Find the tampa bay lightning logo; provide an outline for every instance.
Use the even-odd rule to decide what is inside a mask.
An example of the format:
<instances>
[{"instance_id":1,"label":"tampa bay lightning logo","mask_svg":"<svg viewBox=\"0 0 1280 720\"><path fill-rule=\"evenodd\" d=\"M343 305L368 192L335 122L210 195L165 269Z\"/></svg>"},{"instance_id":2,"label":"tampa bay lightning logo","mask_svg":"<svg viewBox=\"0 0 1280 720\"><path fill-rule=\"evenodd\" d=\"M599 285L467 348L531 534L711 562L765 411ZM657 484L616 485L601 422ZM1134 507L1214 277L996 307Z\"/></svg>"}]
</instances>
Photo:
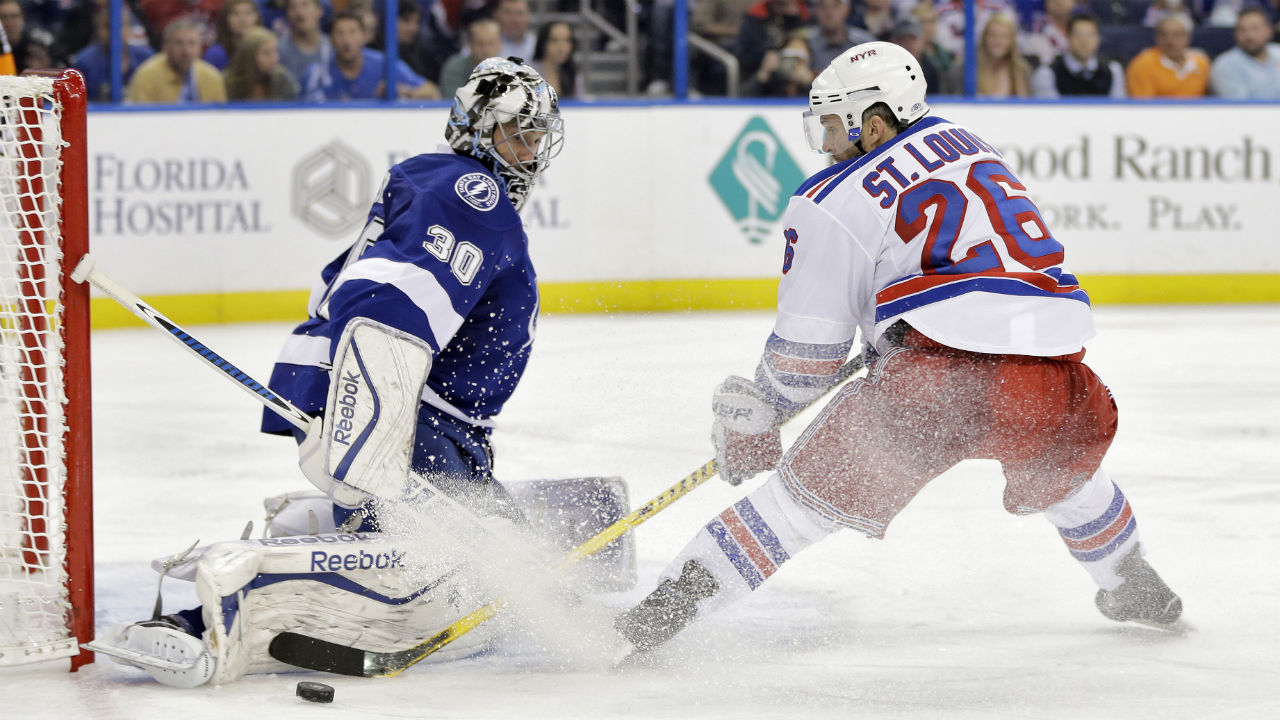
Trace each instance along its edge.
<instances>
[{"instance_id":1,"label":"tampa bay lightning logo","mask_svg":"<svg viewBox=\"0 0 1280 720\"><path fill-rule=\"evenodd\" d=\"M497 205L500 195L498 185L492 177L482 173L469 173L460 177L455 184L455 191L462 200L481 211L489 211Z\"/></svg>"}]
</instances>

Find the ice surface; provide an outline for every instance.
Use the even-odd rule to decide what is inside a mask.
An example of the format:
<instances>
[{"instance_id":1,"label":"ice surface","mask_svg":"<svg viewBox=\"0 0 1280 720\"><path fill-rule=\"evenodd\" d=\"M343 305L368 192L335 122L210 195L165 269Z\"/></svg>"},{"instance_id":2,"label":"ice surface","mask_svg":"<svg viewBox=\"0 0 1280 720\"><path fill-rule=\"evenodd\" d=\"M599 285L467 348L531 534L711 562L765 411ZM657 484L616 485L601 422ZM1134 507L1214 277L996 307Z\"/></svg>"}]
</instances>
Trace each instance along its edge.
<instances>
[{"instance_id":1,"label":"ice surface","mask_svg":"<svg viewBox=\"0 0 1280 720\"><path fill-rule=\"evenodd\" d=\"M450 664L424 663L393 679L366 680L301 673L251 677L225 686L183 691L158 686L139 673L103 660L73 675L51 669L0 673L2 718L313 718L328 715L387 718L1280 718L1280 307L1102 308L1088 359L1118 397L1122 423L1106 467L1133 503L1151 562L1183 597L1192 632L1182 637L1110 623L1092 608L1093 586L1042 517L1009 517L1000 506L1001 479L991 462L965 462L935 481L897 519L883 542L843 533L801 555L745 602L695 625L642 665L608 670L573 635L598 630L600 613L528 611L494 653ZM260 520L262 497L305 487L289 441L257 434L258 406L152 329L94 334L95 462L99 626L149 614L156 579L146 563L190 544L237 537L248 519ZM769 313L543 317L529 372L494 435L498 476L510 480L617 474L627 479L635 506L708 460L709 392L726 373L750 374L772 322ZM645 595L662 566L704 521L743 493L713 480L637 530L641 584L602 602L618 606ZM283 324L188 328L196 337L263 381L287 328ZM316 678L337 687L333 706L313 706L294 697L294 684ZM192 602L189 585L166 582L170 610ZM785 430L794 438L804 420Z\"/></svg>"}]
</instances>

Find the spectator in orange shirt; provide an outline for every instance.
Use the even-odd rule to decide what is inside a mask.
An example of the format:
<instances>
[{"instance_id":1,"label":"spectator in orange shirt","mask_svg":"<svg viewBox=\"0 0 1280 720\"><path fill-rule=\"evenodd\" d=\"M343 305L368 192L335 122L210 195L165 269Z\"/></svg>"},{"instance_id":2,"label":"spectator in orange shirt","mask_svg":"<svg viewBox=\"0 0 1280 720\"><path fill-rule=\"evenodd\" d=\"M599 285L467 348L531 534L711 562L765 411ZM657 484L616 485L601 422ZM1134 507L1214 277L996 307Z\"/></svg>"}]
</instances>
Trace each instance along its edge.
<instances>
[{"instance_id":1,"label":"spectator in orange shirt","mask_svg":"<svg viewBox=\"0 0 1280 720\"><path fill-rule=\"evenodd\" d=\"M1210 70L1210 60L1201 50L1189 48L1193 22L1185 13L1165 15L1155 26L1155 45L1139 53L1130 63L1126 71L1126 76L1130 97L1137 98L1178 97L1185 98L1204 97L1207 93Z\"/></svg>"}]
</instances>

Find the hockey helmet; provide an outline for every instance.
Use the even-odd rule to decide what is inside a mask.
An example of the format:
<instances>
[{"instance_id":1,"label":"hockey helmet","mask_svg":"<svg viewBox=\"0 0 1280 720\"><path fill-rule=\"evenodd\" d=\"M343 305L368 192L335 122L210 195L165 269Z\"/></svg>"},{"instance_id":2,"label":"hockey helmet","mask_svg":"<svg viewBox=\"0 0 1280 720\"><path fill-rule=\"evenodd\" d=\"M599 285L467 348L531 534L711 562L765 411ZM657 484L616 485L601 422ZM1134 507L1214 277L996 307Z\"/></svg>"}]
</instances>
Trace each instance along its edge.
<instances>
[{"instance_id":1,"label":"hockey helmet","mask_svg":"<svg viewBox=\"0 0 1280 720\"><path fill-rule=\"evenodd\" d=\"M493 168L505 181L509 195L517 209L521 207L532 184L563 146L563 126L559 111L557 93L538 73L521 59L492 57L478 63L465 84L456 91L445 135L451 147L457 152L475 157ZM510 145L507 158L495 147L495 131L500 125L504 131L498 142ZM522 145L529 151L520 154L515 150ZM519 159L522 154L530 157L525 160Z\"/></svg>"},{"instance_id":2,"label":"hockey helmet","mask_svg":"<svg viewBox=\"0 0 1280 720\"><path fill-rule=\"evenodd\" d=\"M929 109L925 100L926 84L919 61L906 49L893 43L876 41L854 46L835 58L813 81L809 95L809 108L804 117L806 136L811 148L822 153L824 128L820 122L823 115L836 115L841 119L851 142L860 138L863 112L877 103L884 102L903 125L908 125L926 115Z\"/></svg>"}]
</instances>

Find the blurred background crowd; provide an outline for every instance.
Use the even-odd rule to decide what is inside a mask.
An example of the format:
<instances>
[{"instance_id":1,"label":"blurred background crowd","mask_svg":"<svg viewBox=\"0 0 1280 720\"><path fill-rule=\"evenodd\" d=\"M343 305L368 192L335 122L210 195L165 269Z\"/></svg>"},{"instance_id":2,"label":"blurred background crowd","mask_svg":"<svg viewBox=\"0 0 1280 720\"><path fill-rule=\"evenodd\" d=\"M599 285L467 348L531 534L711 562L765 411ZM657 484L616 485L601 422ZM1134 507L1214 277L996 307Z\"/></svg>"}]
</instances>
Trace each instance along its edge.
<instances>
[{"instance_id":1,"label":"blurred background crowd","mask_svg":"<svg viewBox=\"0 0 1280 720\"><path fill-rule=\"evenodd\" d=\"M119 29L120 84L114 96L127 103L214 103L242 101L338 102L389 97L427 101L450 97L480 59L496 55L521 57L532 62L564 98L588 100L632 96L693 96L802 97L813 79L839 52L864 41L883 40L901 44L920 60L931 94L994 98L1053 98L1079 95L1118 98L1195 97L1280 100L1280 44L1272 42L1280 15L1280 0L974 0L969 12L961 0L397 0L0 0L0 24L18 70L75 67L85 75L92 101L112 100L110 62L113 24ZM387 68L385 48L392 44L398 59ZM119 21L112 23L112 6L120 9Z\"/></svg>"}]
</instances>

